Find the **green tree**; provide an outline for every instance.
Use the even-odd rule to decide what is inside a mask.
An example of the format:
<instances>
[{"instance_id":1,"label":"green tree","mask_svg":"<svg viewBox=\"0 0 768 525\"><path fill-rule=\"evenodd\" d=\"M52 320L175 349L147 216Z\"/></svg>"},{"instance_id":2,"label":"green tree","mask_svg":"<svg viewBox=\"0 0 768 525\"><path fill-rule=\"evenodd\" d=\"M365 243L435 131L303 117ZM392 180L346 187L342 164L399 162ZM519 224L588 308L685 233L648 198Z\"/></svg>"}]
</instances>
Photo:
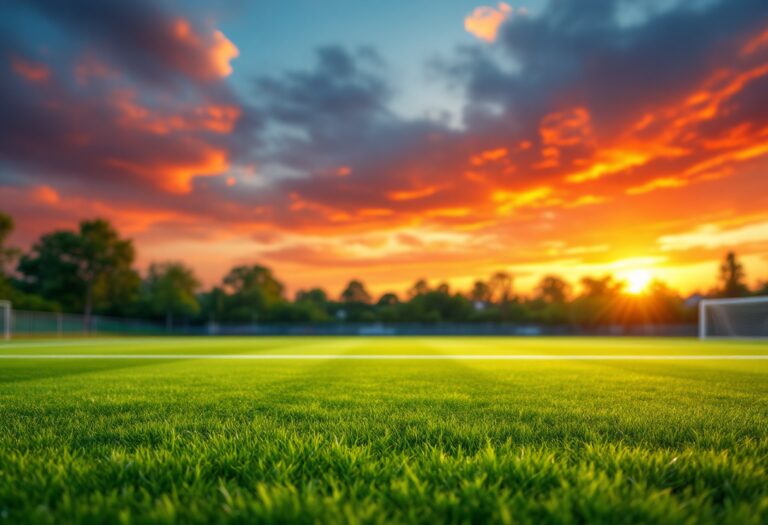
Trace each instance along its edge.
<instances>
[{"instance_id":1,"label":"green tree","mask_svg":"<svg viewBox=\"0 0 768 525\"><path fill-rule=\"evenodd\" d=\"M6 244L7 240L14 228L14 220L8 215L0 212L0 273L6 275L9 268L20 254L20 250L14 247L11 247Z\"/></svg>"},{"instance_id":2,"label":"green tree","mask_svg":"<svg viewBox=\"0 0 768 525\"><path fill-rule=\"evenodd\" d=\"M233 268L223 279L224 288L228 293L225 303L225 309L224 320L239 322L251 322L266 314L268 309L283 299L284 285L277 280L270 269L260 265L243 265Z\"/></svg>"},{"instance_id":3,"label":"green tree","mask_svg":"<svg viewBox=\"0 0 768 525\"><path fill-rule=\"evenodd\" d=\"M306 302L314 304L323 308L326 308L329 301L327 294L322 288L313 288L308 290L300 290L296 293L295 302Z\"/></svg>"},{"instance_id":4,"label":"green tree","mask_svg":"<svg viewBox=\"0 0 768 525\"><path fill-rule=\"evenodd\" d=\"M199 300L201 308L201 318L211 323L224 319L226 314L227 293L220 286L213 286L210 291L201 293Z\"/></svg>"},{"instance_id":5,"label":"green tree","mask_svg":"<svg viewBox=\"0 0 768 525\"><path fill-rule=\"evenodd\" d=\"M730 250L726 255L720 267L720 274L719 278L720 284L720 294L725 297L735 297L747 295L749 290L745 282L745 272L742 264L738 259L734 252Z\"/></svg>"},{"instance_id":6,"label":"green tree","mask_svg":"<svg viewBox=\"0 0 768 525\"><path fill-rule=\"evenodd\" d=\"M301 290L296 293L296 299L294 304L298 311L293 313L293 317L298 317L302 320L312 322L322 322L330 320L330 302L326 292L320 288L314 288L307 290Z\"/></svg>"},{"instance_id":7,"label":"green tree","mask_svg":"<svg viewBox=\"0 0 768 525\"><path fill-rule=\"evenodd\" d=\"M21 252L17 248L11 247L6 244L7 239L13 231L14 225L13 219L9 216L0 212L0 299L9 300L13 304L14 308L21 309L48 311L58 311L61 307L55 302L49 301L37 295L26 293L18 288L14 279L8 276L10 272L10 268Z\"/></svg>"},{"instance_id":8,"label":"green tree","mask_svg":"<svg viewBox=\"0 0 768 525\"><path fill-rule=\"evenodd\" d=\"M166 262L164 263L154 263L150 265L145 283L145 291L147 300L154 313L164 317L169 330L173 328L174 316L193 316L200 312L200 305L196 296L196 292L200 284L192 269L185 266L179 262Z\"/></svg>"},{"instance_id":9,"label":"green tree","mask_svg":"<svg viewBox=\"0 0 768 525\"><path fill-rule=\"evenodd\" d=\"M22 257L18 268L25 284L34 292L48 299L56 301L66 308L83 308L85 329L89 330L94 306L97 301L112 304L129 301L138 284L137 280L128 278L133 271L131 267L136 255L131 240L121 239L117 231L104 219L81 221L78 231L61 230L42 236L35 244L30 253Z\"/></svg>"}]
</instances>

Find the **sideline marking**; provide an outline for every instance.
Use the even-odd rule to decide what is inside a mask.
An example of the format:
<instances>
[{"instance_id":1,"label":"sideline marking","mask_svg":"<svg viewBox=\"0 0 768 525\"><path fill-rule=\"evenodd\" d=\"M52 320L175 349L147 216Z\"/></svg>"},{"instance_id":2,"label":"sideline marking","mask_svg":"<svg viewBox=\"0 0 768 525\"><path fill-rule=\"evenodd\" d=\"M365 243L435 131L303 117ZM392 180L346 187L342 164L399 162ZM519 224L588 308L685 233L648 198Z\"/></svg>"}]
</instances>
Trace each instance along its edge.
<instances>
[{"instance_id":1,"label":"sideline marking","mask_svg":"<svg viewBox=\"0 0 768 525\"><path fill-rule=\"evenodd\" d=\"M219 360L331 360L335 359L356 360L518 360L566 361L619 360L768 360L768 355L601 355L597 354L583 355L569 355L529 354L509 355L475 354L347 354L0 354L0 359L149 359L182 360L198 359Z\"/></svg>"}]
</instances>

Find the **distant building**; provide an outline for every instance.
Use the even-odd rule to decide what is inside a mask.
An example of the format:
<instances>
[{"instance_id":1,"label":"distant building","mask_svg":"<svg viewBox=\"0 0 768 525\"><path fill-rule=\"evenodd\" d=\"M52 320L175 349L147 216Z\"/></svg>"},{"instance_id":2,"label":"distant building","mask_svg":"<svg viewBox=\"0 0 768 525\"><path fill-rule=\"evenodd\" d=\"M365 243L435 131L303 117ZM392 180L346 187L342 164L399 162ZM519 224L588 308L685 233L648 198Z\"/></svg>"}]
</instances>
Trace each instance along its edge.
<instances>
[{"instance_id":1,"label":"distant building","mask_svg":"<svg viewBox=\"0 0 768 525\"><path fill-rule=\"evenodd\" d=\"M706 297L699 293L694 293L687 297L684 301L684 305L688 308L696 308L702 300L706 298Z\"/></svg>"}]
</instances>

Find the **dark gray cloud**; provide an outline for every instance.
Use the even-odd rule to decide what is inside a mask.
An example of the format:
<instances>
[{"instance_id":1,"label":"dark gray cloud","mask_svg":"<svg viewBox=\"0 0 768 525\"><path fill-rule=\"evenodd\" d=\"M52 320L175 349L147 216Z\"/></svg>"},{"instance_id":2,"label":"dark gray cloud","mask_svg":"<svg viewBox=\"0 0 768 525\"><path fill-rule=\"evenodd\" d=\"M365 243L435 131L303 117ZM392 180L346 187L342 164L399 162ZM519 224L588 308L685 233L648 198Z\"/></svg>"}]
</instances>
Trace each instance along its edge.
<instances>
[{"instance_id":1,"label":"dark gray cloud","mask_svg":"<svg viewBox=\"0 0 768 525\"><path fill-rule=\"evenodd\" d=\"M166 84L177 82L177 88L184 89L182 83L189 78L213 81L223 76L222 63L217 63L213 50L225 42L216 38L214 29L194 19L172 12L167 3L144 0L68 0L64 2L55 0L31 0L18 3L28 8L35 10L54 24L76 34L78 44L97 49L126 72L143 80Z\"/></svg>"},{"instance_id":2,"label":"dark gray cloud","mask_svg":"<svg viewBox=\"0 0 768 525\"><path fill-rule=\"evenodd\" d=\"M46 184L101 198L161 202L162 196L153 194L154 189L177 192L187 190L194 182L195 169L201 174L223 173L228 165L248 155L257 142L259 115L220 80L227 57L215 57L217 46L224 45L213 30L188 15L180 16L151 2L120 2L79 0L71 2L36 1L25 3L9 2L0 8L8 13L0 43L0 114L0 162L6 165L0 177L5 183L16 185ZM11 13L19 17L16 24L9 23ZM45 71L44 79L29 72Z\"/></svg>"},{"instance_id":3,"label":"dark gray cloud","mask_svg":"<svg viewBox=\"0 0 768 525\"><path fill-rule=\"evenodd\" d=\"M498 43L508 60L495 61L484 57L488 53L477 49L465 51L461 60L451 63L450 72L460 77L467 90L468 110L492 101L503 106L505 113L520 119L536 121L543 114L557 109L580 104L590 108L593 118L608 134L650 108L675 102L719 67L726 67L745 40L763 30L768 22L768 3L760 0L740 0L711 2L705 7L696 2L682 2L676 7L629 27L620 24L617 15L619 2L612 0L550 2L538 17L516 16L502 27Z\"/></svg>"}]
</instances>

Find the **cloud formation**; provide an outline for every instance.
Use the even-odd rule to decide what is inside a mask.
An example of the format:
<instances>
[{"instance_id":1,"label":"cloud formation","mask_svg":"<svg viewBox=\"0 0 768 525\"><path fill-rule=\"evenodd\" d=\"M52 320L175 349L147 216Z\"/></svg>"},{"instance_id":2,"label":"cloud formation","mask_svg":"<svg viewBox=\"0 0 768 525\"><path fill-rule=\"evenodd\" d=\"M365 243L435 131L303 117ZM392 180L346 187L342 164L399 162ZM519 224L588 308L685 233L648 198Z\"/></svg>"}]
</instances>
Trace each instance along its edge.
<instances>
[{"instance_id":1,"label":"cloud formation","mask_svg":"<svg viewBox=\"0 0 768 525\"><path fill-rule=\"evenodd\" d=\"M0 153L12 178L50 185L53 176L57 186L86 192L117 193L137 199L152 188L171 193L190 193L197 177L226 174L234 151L233 138L245 111L237 96L220 80L231 72L230 60L237 56L237 49L221 32L159 8L152 2L100 2L85 0L63 3L40 0L13 6L25 22L9 28L0 44L0 67L11 71L0 84L0 111L4 116L0 131ZM35 24L54 24L60 34L47 44L43 54L27 39L37 36Z\"/></svg>"},{"instance_id":2,"label":"cloud formation","mask_svg":"<svg viewBox=\"0 0 768 525\"><path fill-rule=\"evenodd\" d=\"M0 114L0 205L28 220L20 227L31 236L48 224L63 224L87 213L107 213L147 243L183 239L200 249L204 242L237 238L226 257L260 257L309 276L318 257L325 254L341 268L358 267L389 283L427 273L457 280L501 265L528 272L535 263L594 269L611 257L648 254L673 264L690 264L703 245L690 242L700 223L713 224L723 232L765 222L759 214L768 207L768 104L768 6L762 1L679 2L637 18L623 16L619 0L551 2L537 15L515 16L505 3L470 15L467 29L494 46L479 42L445 53L435 69L440 79L464 96L463 119L459 127L429 117L406 117L394 110L402 85L390 65L371 47L321 46L308 67L252 75L246 89L235 89L227 79L238 50L219 29L193 11L177 12L150 2L45 1L11 3L27 22L53 24L66 44L41 52L26 24L8 25L0 42ZM396 275L383 279L387 257L401 265ZM761 247L747 242L744 248L756 257ZM677 241L685 250L669 249Z\"/></svg>"},{"instance_id":3,"label":"cloud formation","mask_svg":"<svg viewBox=\"0 0 768 525\"><path fill-rule=\"evenodd\" d=\"M476 7L465 19L464 24L465 30L479 39L489 42L495 41L500 27L513 13L513 8L508 4L504 2L499 2L496 8L487 6ZM525 13L522 9L518 12Z\"/></svg>"}]
</instances>

